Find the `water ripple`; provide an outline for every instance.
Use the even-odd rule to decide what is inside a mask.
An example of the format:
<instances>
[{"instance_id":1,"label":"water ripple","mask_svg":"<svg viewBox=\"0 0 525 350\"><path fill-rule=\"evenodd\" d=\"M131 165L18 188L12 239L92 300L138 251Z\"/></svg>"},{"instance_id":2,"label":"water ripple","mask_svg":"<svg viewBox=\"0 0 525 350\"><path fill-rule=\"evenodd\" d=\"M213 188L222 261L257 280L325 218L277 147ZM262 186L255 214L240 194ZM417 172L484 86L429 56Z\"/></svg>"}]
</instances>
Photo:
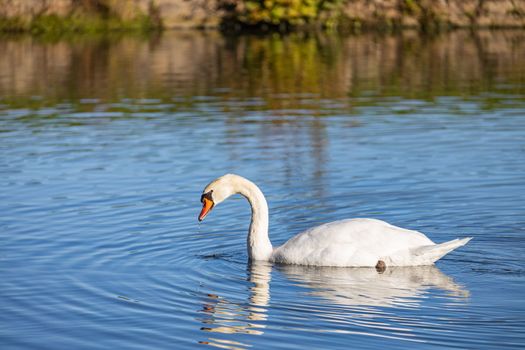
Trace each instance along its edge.
<instances>
[{"instance_id":1,"label":"water ripple","mask_svg":"<svg viewBox=\"0 0 525 350\"><path fill-rule=\"evenodd\" d=\"M317 42L302 53L316 64L301 74L307 81L302 90L270 78L275 86L249 87L229 78L228 70L198 81L190 72L166 72L160 84L145 84L146 90L128 91L143 85L142 77L128 87L112 81L125 91L107 95L72 79L87 90L69 91L61 97L36 91L22 103L3 96L0 105L0 275L0 337L3 348L148 349L211 347L230 349L264 348L281 349L325 348L396 349L460 348L465 349L524 348L523 263L525 215L523 203L525 187L523 100L515 81L502 81L490 91L473 93L469 90L443 95L430 91L422 99L419 85L412 91L384 90L345 69L354 59L338 61L339 70L345 71L343 93L333 91L331 64L316 61ZM241 197L217 206L204 223L197 223L202 187L212 179L227 172L240 173L260 185L269 200L272 243L279 244L310 226L347 217L374 217L424 232L437 243L463 236L475 237L469 244L441 259L435 267L388 269L380 275L375 269L323 268L247 263L246 240L250 209ZM243 56L242 64L270 69L256 58L267 57L267 40L251 38L259 54ZM233 42L214 62L229 62L238 44ZM172 55L180 51L161 41L150 48ZM340 52L354 51L358 37L345 41ZM110 55L111 66L118 67L122 55ZM152 53L152 72L159 68L156 54ZM376 52L376 38L365 51ZM327 80L331 83L321 88L314 81ZM276 42L271 47L290 53ZM125 40L105 46L128 45Z\"/></svg>"}]
</instances>

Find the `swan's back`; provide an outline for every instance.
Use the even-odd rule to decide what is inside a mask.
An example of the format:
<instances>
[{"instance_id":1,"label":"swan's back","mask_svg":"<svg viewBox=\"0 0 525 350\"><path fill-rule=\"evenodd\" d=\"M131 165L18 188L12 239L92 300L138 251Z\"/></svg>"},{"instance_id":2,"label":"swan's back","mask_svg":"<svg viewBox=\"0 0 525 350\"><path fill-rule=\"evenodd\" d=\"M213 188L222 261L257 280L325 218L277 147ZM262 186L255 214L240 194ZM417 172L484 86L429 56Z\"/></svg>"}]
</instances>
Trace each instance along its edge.
<instances>
[{"instance_id":1,"label":"swan's back","mask_svg":"<svg viewBox=\"0 0 525 350\"><path fill-rule=\"evenodd\" d=\"M435 246L433 242L422 233L397 227L380 220L359 218L336 221L314 227L292 238L280 247L275 248L272 257L273 262L292 264L326 266L375 266L379 260L388 260L389 264L402 265L410 265L414 262L408 261L411 249L426 246Z\"/></svg>"}]
</instances>

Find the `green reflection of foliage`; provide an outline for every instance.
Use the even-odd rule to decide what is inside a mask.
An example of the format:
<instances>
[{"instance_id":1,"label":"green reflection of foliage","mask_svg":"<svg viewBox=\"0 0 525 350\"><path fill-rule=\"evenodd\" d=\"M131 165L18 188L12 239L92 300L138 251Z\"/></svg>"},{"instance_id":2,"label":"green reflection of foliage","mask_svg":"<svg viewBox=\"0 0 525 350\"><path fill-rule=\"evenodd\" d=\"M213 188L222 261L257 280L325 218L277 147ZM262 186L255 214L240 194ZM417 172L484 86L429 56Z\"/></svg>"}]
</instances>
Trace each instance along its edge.
<instances>
[{"instance_id":1,"label":"green reflection of foliage","mask_svg":"<svg viewBox=\"0 0 525 350\"><path fill-rule=\"evenodd\" d=\"M303 93L320 94L329 93L332 89L326 82L335 81L338 73L336 64L329 68L330 60L330 54L339 58L341 47L324 42L322 36L303 34L295 34L284 37L277 35L265 38L247 38L244 54L243 67L254 80L255 84L248 83L247 87L251 95L259 95L261 85L275 94L294 94ZM273 103L283 103L283 99L275 99ZM329 56L321 54L321 52L330 52Z\"/></svg>"}]
</instances>

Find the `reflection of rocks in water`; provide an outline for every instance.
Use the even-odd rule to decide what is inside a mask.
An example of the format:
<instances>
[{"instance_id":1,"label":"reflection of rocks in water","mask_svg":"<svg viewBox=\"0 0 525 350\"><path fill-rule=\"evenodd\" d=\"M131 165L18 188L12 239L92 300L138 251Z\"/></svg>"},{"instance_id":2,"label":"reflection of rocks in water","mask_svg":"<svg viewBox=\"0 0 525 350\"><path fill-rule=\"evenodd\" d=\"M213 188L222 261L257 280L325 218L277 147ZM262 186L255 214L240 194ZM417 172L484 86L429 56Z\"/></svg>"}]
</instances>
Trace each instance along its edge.
<instances>
[{"instance_id":1,"label":"reflection of rocks in water","mask_svg":"<svg viewBox=\"0 0 525 350\"><path fill-rule=\"evenodd\" d=\"M519 45L525 35L522 31L480 31L473 34L467 31L458 31L430 38L418 36L415 32L406 31L394 36L379 36L371 34L343 37L331 35L292 35L284 37L240 37L226 38L215 32L171 32L159 37L114 36L95 38L78 38L74 41L44 42L31 37L1 38L0 43L0 72L7 72L0 76L0 95L8 98L39 96L60 101L78 98L102 98L107 101L118 101L122 96L130 98L163 98L217 95L230 101L222 108L244 112L269 109L288 115L309 110L316 114L326 110L341 109L336 104L346 100L324 101L318 98L344 98L378 92L398 96L465 95L461 92L494 91L501 84L521 85L525 69L525 45ZM246 97L264 97L258 105L245 105Z\"/></svg>"},{"instance_id":2,"label":"reflection of rocks in water","mask_svg":"<svg viewBox=\"0 0 525 350\"><path fill-rule=\"evenodd\" d=\"M276 268L281 271L291 280L311 290L307 294L316 296L337 304L349 306L397 307L404 306L417 306L427 290L435 288L445 291L451 296L457 298L463 298L468 296L468 292L458 285L449 277L444 274L435 266L404 267L388 267L380 273L374 268L313 267L294 265L281 265Z\"/></svg>"}]
</instances>

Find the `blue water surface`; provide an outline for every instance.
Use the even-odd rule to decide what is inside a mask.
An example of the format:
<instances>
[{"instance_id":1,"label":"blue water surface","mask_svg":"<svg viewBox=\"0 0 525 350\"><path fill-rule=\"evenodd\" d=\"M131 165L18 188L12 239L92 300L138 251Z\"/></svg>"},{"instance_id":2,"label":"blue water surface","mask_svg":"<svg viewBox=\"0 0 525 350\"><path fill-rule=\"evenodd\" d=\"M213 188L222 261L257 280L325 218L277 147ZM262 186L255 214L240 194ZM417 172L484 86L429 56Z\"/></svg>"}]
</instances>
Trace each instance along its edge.
<instances>
[{"instance_id":1,"label":"blue water surface","mask_svg":"<svg viewBox=\"0 0 525 350\"><path fill-rule=\"evenodd\" d=\"M214 347L230 349L451 349L523 349L525 345L525 267L525 104L523 90L524 67L486 61L479 75L463 77L453 69L428 73L425 65L415 66L413 77L428 77L431 87L376 80L367 61L352 61L352 52L365 52L369 46L390 50L389 38L350 37L323 44L311 38L248 38L230 42L210 34L196 33L182 37L167 35L158 41L129 38L103 44L1 39L34 65L12 59L11 71L3 68L0 86L0 342L3 349L173 349ZM203 223L197 223L202 188L212 179L229 172L241 174L260 186L270 205L270 238L275 246L305 229L329 221L353 217L371 217L423 232L437 243L469 235L473 241L446 256L433 267L389 268L383 274L368 268L324 268L248 263L245 245L250 209L243 197L235 197L216 207ZM336 79L331 67L355 67L366 75ZM41 56L33 50L43 50L55 58L42 69ZM194 55L181 64L176 47ZM454 53L450 42L462 37L434 43ZM516 57L516 47L499 57ZM289 49L302 52L288 61ZM321 60L309 67L308 57ZM397 63L385 59L387 69ZM259 54L255 64L245 63Z\"/></svg>"}]
</instances>

